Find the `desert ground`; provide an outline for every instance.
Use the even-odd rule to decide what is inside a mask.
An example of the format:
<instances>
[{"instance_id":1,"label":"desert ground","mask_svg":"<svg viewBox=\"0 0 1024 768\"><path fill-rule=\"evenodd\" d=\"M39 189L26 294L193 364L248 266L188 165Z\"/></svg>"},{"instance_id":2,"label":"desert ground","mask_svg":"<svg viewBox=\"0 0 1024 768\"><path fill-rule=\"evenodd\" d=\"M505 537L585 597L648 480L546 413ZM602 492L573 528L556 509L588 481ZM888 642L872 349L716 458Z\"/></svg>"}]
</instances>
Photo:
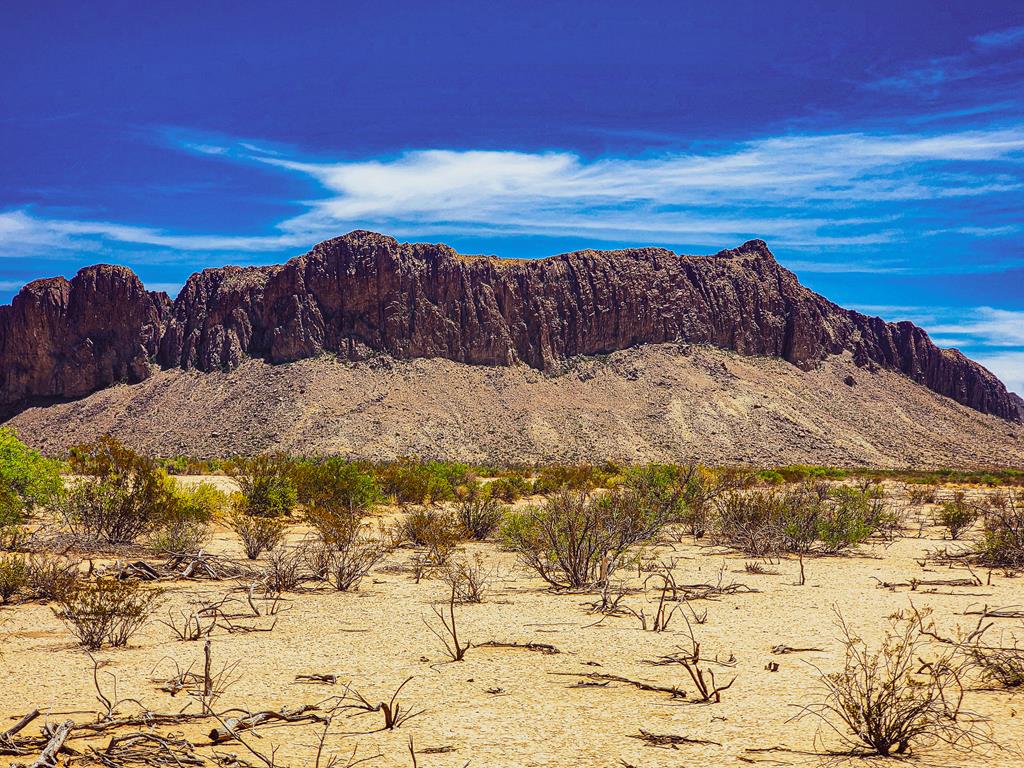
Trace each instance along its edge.
<instances>
[{"instance_id":1,"label":"desert ground","mask_svg":"<svg viewBox=\"0 0 1024 768\"><path fill-rule=\"evenodd\" d=\"M407 544L391 554L352 593L311 585L283 595L275 615L236 621L256 631L214 630L209 637L213 670L233 664L233 681L217 704L218 709L273 710L318 704L322 712L350 689L374 703L386 700L407 679L396 700L412 717L393 730L381 730L382 714L338 710L326 731L319 722L271 723L244 734L247 743L278 766L312 766L336 755L339 765L454 767L572 766L793 765L865 763L865 758L828 755L844 746L816 716L800 716L802 708L822 699L820 673L843 669L836 612L872 646L880 642L890 615L929 608L941 634L975 626L980 610L1024 605L1024 580L999 570L981 571L932 559L930 554L963 545L949 541L932 521L933 505L908 506L907 527L895 541L873 541L844 556L804 558L805 583L799 586L801 565L795 557L762 560L667 529L616 575L631 589L621 603L650 619L657 611L660 581L647 579L657 563L665 565L683 595L666 631L644 630L635 613L602 614L594 610L598 592L556 592L508 552L489 542L460 545L466 556L479 556L493 577L481 603L455 605L459 639L471 643L462 661L452 661L428 626L441 627L432 607L447 607L448 586L430 573L417 580L410 564L418 551ZM36 707L49 723L95 721L105 707L97 698L93 663L47 604L33 602L0 608L1 731ZM120 714L197 712L187 693L170 694L159 689L180 670L203 668L204 642L180 641L159 621L231 592L244 601L248 580L163 580L164 603L125 648L94 652L100 689ZM1024 700L1018 692L972 683L968 685L963 706L980 719L981 742L967 752L939 743L915 749L911 763L932 766L1020 766L1024 747ZM208 719L166 726L145 724L116 731L184 734L204 757L228 765L267 765L237 741L203 747L216 721ZM691 646L699 641L702 666L728 687L717 704L698 702L694 685L682 666L648 663ZM220 526L206 549L225 558L243 559L235 535ZM135 559L156 560L142 552L125 552L94 559L96 569ZM1004 642L1021 630L1021 618L991 618ZM603 674L686 692L684 698L602 678ZM74 749L104 749L113 732L73 741ZM655 747L640 738L642 732L694 740ZM486 642L551 645L557 653L522 647L488 647ZM407 511L385 505L374 515L390 523ZM299 522L289 528L288 544L299 542L308 530ZM337 682L301 682L300 675L334 675ZM886 483L889 494L908 505L900 483ZM3 765L32 762L33 755L0 757ZM230 491L233 480L205 478Z\"/></svg>"}]
</instances>

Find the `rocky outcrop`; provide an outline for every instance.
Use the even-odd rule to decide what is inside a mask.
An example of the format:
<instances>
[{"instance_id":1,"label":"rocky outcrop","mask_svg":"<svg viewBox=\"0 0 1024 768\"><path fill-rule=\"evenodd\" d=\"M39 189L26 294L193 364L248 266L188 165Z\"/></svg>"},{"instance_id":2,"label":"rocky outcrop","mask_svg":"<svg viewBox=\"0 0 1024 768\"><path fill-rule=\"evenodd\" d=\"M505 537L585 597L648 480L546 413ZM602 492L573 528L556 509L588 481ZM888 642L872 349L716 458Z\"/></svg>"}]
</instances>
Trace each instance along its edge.
<instances>
[{"instance_id":1,"label":"rocky outcrop","mask_svg":"<svg viewBox=\"0 0 1024 768\"><path fill-rule=\"evenodd\" d=\"M24 287L9 306L0 307L0 405L8 406L28 398L43 397L75 398L120 381L139 382L148 376L171 305L167 294L148 292L129 268L107 265L98 265L83 269L70 281L60 278L37 280Z\"/></svg>"},{"instance_id":2,"label":"rocky outcrop","mask_svg":"<svg viewBox=\"0 0 1024 768\"><path fill-rule=\"evenodd\" d=\"M971 408L1019 422L1022 404L991 373L954 350L937 349L924 331L909 323L889 323L840 308L799 284L794 274L780 266L760 239L709 257L681 256L660 248L576 252L537 261L462 256L444 245L404 244L375 233L356 232L325 242L280 267L208 269L191 277L173 304L146 292L130 272L111 267L85 269L69 284L61 279L31 283L0 316L0 401L8 404L33 395L75 397L120 379L139 380L150 361L165 367L229 371L251 356L279 363L331 353L351 361L382 353L398 358L438 357L471 364L507 366L518 363L556 373L569 358L604 354L642 344L680 341L712 345L748 355L776 356L808 370L830 355L850 351L860 366L892 369ZM95 315L105 315L107 325L82 322L82 302L95 302ZM103 310L115 303L126 308L113 316Z\"/></svg>"}]
</instances>

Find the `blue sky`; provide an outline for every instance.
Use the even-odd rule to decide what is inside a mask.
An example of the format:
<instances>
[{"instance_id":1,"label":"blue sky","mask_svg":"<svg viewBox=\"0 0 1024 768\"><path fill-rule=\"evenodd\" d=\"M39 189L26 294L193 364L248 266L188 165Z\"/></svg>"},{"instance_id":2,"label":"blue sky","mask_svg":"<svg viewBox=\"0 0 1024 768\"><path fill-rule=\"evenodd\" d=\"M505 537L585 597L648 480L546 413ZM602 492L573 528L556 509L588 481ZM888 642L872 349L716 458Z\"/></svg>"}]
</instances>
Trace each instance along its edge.
<instances>
[{"instance_id":1,"label":"blue sky","mask_svg":"<svg viewBox=\"0 0 1024 768\"><path fill-rule=\"evenodd\" d=\"M708 253L759 236L807 284L840 304L925 326L940 344L960 347L1024 393L1024 6L1019 2L603 2L433 3L376 1L372 3L164 3L5 2L0 35L0 300L7 303L22 283L101 261L129 264L149 286L174 293L191 271L209 266L279 262L323 239L356 228L371 228L407 240L446 241L464 252L531 257L580 248L657 244L688 253Z\"/></svg>"}]
</instances>

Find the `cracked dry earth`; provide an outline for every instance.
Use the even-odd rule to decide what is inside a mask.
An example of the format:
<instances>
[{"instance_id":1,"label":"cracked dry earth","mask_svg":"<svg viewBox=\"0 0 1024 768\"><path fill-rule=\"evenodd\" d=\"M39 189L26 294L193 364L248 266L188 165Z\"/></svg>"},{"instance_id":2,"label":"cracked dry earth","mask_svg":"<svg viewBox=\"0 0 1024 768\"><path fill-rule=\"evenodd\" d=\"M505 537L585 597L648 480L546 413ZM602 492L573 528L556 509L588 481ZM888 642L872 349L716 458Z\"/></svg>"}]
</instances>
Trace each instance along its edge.
<instances>
[{"instance_id":1,"label":"cracked dry earth","mask_svg":"<svg viewBox=\"0 0 1024 768\"><path fill-rule=\"evenodd\" d=\"M483 603L456 608L461 637L478 645L487 641L553 644L561 653L548 655L517 648L471 647L462 663L446 663L442 646L423 624L435 620L430 607L445 598L447 585L433 577L416 583L406 568L414 551L399 549L351 594L319 589L289 594L273 631L247 634L216 631L211 639L214 664L237 661L238 681L221 700L221 706L263 709L314 703L341 693L347 683L374 701L388 696L405 678L412 678L399 697L404 706L425 711L393 731L375 731L380 715L336 719L325 744L325 755L376 757L369 765L408 768L410 736L424 768L559 766L667 768L683 765L820 765L812 750L836 743L814 718L792 719L818 696L817 670L834 671L842 666L833 608L872 645L878 642L890 614L912 607L933 609L938 626L946 633L975 624L972 608L1024 605L1024 581L995 572L984 586L879 587L879 582L905 584L912 578L940 581L970 576L964 569L920 563L928 550L950 545L935 528L911 522L909 536L893 543L864 546L854 556L807 559L805 586L797 586L798 564L790 559L766 565L767 573L746 573L743 557L725 549L667 538L644 555L670 564L679 584L735 582L751 589L692 604L707 620L693 628L705 658L735 659L734 665L714 667L720 681L737 678L718 705L689 703L694 688L682 669L644 663L690 644L686 624L678 614L666 632L643 631L634 616L601 617L587 610L595 594L557 594L492 543L466 545L498 574ZM9 723L34 706L47 709L47 718L87 721L96 708L91 663L47 605L29 604L2 609L4 686L0 686L0 713ZM174 641L168 629L152 619L125 649L97 653L108 692L115 677L120 698L136 698L153 711L177 713L187 702L156 689L175 669L201 663L202 643ZM914 765L968 768L1020 765L1024 736L1024 692L968 690L964 706L987 720L988 733L1003 749L987 746L966 755L938 745L913 757ZM312 766L319 729L308 723L260 728L252 743L266 752L275 746L279 766ZM190 599L223 594L231 583L169 582L164 612L185 607ZM664 686L681 686L689 695L685 700L620 684L578 686L593 671ZM714 742L656 749L635 738L642 731ZM656 606L654 590L628 595L625 603L650 615ZM221 530L211 548L224 554L240 555L232 536ZM296 675L336 674L337 685L296 683ZM999 633L1021 632L1020 620L996 619ZM199 743L210 726L174 728ZM643 586L635 568L622 574L633 588ZM818 650L776 654L776 645ZM927 523L932 509L921 507L911 512ZM251 759L238 744L219 748ZM294 543L304 532L298 524L289 536ZM402 513L386 509L381 515L392 520Z\"/></svg>"},{"instance_id":2,"label":"cracked dry earth","mask_svg":"<svg viewBox=\"0 0 1024 768\"><path fill-rule=\"evenodd\" d=\"M470 461L517 462L550 461L701 461L711 464L775 465L792 463L898 467L1024 467L1024 427L961 406L896 373L859 368L847 357L833 357L809 372L775 358L746 357L714 348L686 345L653 345L575 361L561 375L549 376L528 367L471 366L438 359L399 361L383 358L353 364L326 357L279 365L250 360L228 374L160 370L140 384L114 386L77 401L27 409L9 421L25 441L52 454L109 432L141 451L165 455L225 455L269 450L386 459L406 455Z\"/></svg>"}]
</instances>

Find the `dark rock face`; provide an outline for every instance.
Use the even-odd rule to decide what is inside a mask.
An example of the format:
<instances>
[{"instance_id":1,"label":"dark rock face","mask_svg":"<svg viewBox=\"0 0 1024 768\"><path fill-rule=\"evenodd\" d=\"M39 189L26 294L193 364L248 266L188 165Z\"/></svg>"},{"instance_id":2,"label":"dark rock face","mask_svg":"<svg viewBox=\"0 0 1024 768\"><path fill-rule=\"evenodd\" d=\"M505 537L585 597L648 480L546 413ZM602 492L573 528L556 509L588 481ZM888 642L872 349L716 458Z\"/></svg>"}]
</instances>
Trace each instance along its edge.
<instances>
[{"instance_id":1,"label":"dark rock face","mask_svg":"<svg viewBox=\"0 0 1024 768\"><path fill-rule=\"evenodd\" d=\"M24 287L9 306L0 307L0 405L8 405L30 397L79 397L119 381L138 382L148 377L151 359L156 355L164 321L171 307L167 294L147 292L133 272L125 267L98 265L81 270L70 282L62 278L38 280Z\"/></svg>"},{"instance_id":2,"label":"dark rock face","mask_svg":"<svg viewBox=\"0 0 1024 768\"><path fill-rule=\"evenodd\" d=\"M609 252L585 251L533 261L461 256L444 245L404 244L371 232L355 232L326 242L280 267L210 269L192 276L172 306L159 294L148 294L130 271L109 266L84 269L70 284L61 279L33 282L0 314L0 403L10 404L31 395L79 396L119 380L137 381L146 375L147 363L202 370L233 369L249 356L283 363L330 352L351 361L382 352L398 358L440 357L471 364L504 365L522 363L551 373L576 355L599 355L641 344L679 341L709 344L746 354L776 356L807 369L829 355L850 351L861 366L889 368L976 410L1019 422L1024 404L990 373L955 350L939 350L921 329L907 322L892 324L840 308L800 285L795 276L777 263L764 242L756 240L709 257L679 256L663 249L634 249Z\"/></svg>"}]
</instances>

